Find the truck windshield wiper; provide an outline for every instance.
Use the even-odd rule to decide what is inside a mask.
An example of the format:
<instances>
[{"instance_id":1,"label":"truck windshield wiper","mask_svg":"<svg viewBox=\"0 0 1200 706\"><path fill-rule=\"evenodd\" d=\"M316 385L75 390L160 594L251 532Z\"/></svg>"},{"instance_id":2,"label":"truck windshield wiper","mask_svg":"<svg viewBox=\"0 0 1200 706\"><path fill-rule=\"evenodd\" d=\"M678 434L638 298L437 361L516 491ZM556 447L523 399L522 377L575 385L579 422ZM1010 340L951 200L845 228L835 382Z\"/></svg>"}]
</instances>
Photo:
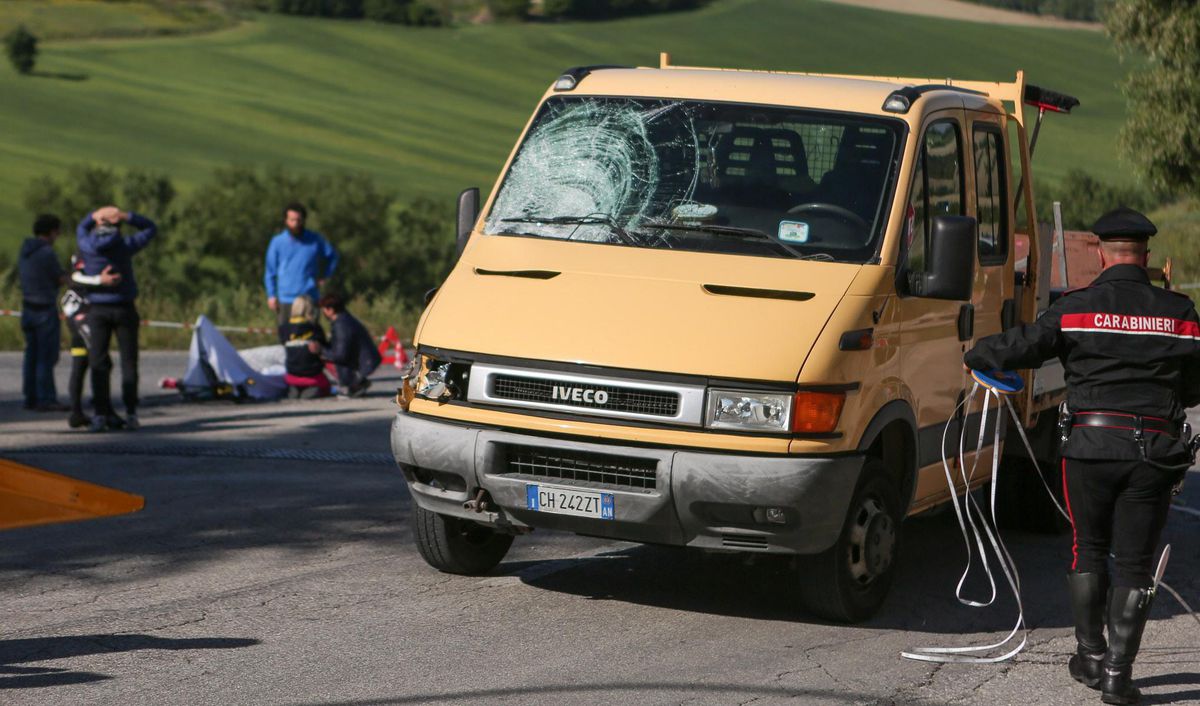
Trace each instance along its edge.
<instances>
[{"instance_id":1,"label":"truck windshield wiper","mask_svg":"<svg viewBox=\"0 0 1200 706\"><path fill-rule=\"evenodd\" d=\"M643 228L665 230L677 230L685 232L694 232L707 233L723 237L731 237L746 240L755 240L768 243L782 250L795 257L803 259L807 257L785 243L777 240L764 231L752 228L731 226L697 224L693 225L659 222L650 222L639 225Z\"/></svg>"},{"instance_id":2,"label":"truck windshield wiper","mask_svg":"<svg viewBox=\"0 0 1200 706\"><path fill-rule=\"evenodd\" d=\"M607 225L617 237L627 245L638 245L637 240L627 231L623 228L610 216L603 214L592 214L583 216L533 216L505 218L500 222L545 224L580 225ZM571 240L574 236L573 232L566 240Z\"/></svg>"}]
</instances>

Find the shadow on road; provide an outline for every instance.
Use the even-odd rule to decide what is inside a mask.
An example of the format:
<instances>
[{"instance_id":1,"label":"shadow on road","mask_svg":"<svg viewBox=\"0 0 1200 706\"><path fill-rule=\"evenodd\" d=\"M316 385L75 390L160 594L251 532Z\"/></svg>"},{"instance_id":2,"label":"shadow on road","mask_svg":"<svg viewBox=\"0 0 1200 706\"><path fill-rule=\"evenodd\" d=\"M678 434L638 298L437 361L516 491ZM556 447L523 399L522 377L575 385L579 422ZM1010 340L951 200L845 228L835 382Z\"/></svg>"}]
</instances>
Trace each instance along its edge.
<instances>
[{"instance_id":1,"label":"shadow on road","mask_svg":"<svg viewBox=\"0 0 1200 706\"><path fill-rule=\"evenodd\" d=\"M168 650L231 649L259 644L258 640L246 638L164 638L141 634L121 634L117 635L83 635L0 640L0 690L45 687L86 683L111 679L106 675L63 668L14 666L29 662L63 659L95 654L124 652L149 649Z\"/></svg>"},{"instance_id":2,"label":"shadow on road","mask_svg":"<svg viewBox=\"0 0 1200 706\"><path fill-rule=\"evenodd\" d=\"M805 613L798 603L797 583L803 579L790 559L762 555L709 554L666 547L637 546L593 557L567 561L565 568L544 573L531 563L505 563L498 569L540 589L577 595L596 600L612 600L700 613L792 622L821 622ZM959 532L952 515L907 520L901 558L895 582L883 609L863 626L947 635L1009 631L1017 618L1017 606L997 566L996 575L998 597L994 605L980 610L959 604L953 593L967 559ZM1003 535L1019 566L1027 623L1030 628L1068 628L1072 625L1065 587L1065 574L1069 552L1069 537L1041 535L1011 531ZM966 582L964 596L985 601L990 591L976 557L971 579ZM1184 613L1184 609L1171 597L1163 593L1153 607L1153 620ZM1193 603L1196 590L1182 590L1186 600ZM1188 574L1181 560L1181 573Z\"/></svg>"}]
</instances>

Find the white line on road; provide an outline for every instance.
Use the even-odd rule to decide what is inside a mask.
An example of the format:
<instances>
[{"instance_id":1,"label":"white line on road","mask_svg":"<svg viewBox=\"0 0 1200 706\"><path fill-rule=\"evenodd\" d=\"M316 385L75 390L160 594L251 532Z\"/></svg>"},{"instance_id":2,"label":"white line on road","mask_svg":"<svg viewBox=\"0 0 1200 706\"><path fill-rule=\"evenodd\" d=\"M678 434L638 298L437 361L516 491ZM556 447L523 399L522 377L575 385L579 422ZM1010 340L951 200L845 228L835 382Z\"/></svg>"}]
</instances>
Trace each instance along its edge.
<instances>
[{"instance_id":1,"label":"white line on road","mask_svg":"<svg viewBox=\"0 0 1200 706\"><path fill-rule=\"evenodd\" d=\"M1200 517L1200 511L1180 504L1174 504L1174 503L1170 505L1171 509L1175 510L1198 517Z\"/></svg>"}]
</instances>

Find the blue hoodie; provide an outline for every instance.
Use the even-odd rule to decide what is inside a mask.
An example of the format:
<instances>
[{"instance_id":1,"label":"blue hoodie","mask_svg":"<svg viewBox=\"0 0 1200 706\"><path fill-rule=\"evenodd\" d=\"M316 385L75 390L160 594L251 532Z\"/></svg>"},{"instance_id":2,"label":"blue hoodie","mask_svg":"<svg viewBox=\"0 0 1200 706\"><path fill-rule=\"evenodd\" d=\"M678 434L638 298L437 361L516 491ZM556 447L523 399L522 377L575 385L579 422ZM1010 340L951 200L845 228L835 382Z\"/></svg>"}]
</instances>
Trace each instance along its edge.
<instances>
[{"instance_id":1,"label":"blue hoodie","mask_svg":"<svg viewBox=\"0 0 1200 706\"><path fill-rule=\"evenodd\" d=\"M77 241L79 254L84 264L84 275L99 275L110 264L114 271L121 274L121 283L108 287L95 287L88 296L91 304L113 304L133 302L139 292L134 275L132 256L148 245L158 232L155 223L142 215L129 212L128 223L140 230L129 236L122 236L118 228L98 226L90 214L81 221L77 228Z\"/></svg>"},{"instance_id":2,"label":"blue hoodie","mask_svg":"<svg viewBox=\"0 0 1200 706\"><path fill-rule=\"evenodd\" d=\"M47 240L39 237L30 237L23 242L18 259L19 276L24 304L36 307L51 307L55 305L58 290L64 276L64 272L52 246Z\"/></svg>"},{"instance_id":3,"label":"blue hoodie","mask_svg":"<svg viewBox=\"0 0 1200 706\"><path fill-rule=\"evenodd\" d=\"M276 298L283 304L290 304L299 295L308 295L315 303L319 298L318 280L329 278L334 272L339 260L336 250L318 233L305 229L298 237L285 230L274 236L270 242L266 255L264 282L267 296Z\"/></svg>"}]
</instances>

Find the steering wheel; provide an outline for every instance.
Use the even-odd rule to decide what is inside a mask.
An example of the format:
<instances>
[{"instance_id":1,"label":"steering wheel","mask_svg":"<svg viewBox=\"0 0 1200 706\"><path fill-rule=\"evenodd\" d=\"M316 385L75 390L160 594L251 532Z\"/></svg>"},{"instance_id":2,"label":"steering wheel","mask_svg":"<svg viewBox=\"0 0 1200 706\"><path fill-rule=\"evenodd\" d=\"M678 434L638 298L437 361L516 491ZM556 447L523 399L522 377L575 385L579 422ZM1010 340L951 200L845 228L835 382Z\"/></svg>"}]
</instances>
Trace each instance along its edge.
<instances>
[{"instance_id":1,"label":"steering wheel","mask_svg":"<svg viewBox=\"0 0 1200 706\"><path fill-rule=\"evenodd\" d=\"M834 204L821 202L812 202L791 207L786 213L792 215L815 211L827 212L831 215L841 218L865 230L869 230L871 225L855 213L846 208Z\"/></svg>"}]
</instances>

